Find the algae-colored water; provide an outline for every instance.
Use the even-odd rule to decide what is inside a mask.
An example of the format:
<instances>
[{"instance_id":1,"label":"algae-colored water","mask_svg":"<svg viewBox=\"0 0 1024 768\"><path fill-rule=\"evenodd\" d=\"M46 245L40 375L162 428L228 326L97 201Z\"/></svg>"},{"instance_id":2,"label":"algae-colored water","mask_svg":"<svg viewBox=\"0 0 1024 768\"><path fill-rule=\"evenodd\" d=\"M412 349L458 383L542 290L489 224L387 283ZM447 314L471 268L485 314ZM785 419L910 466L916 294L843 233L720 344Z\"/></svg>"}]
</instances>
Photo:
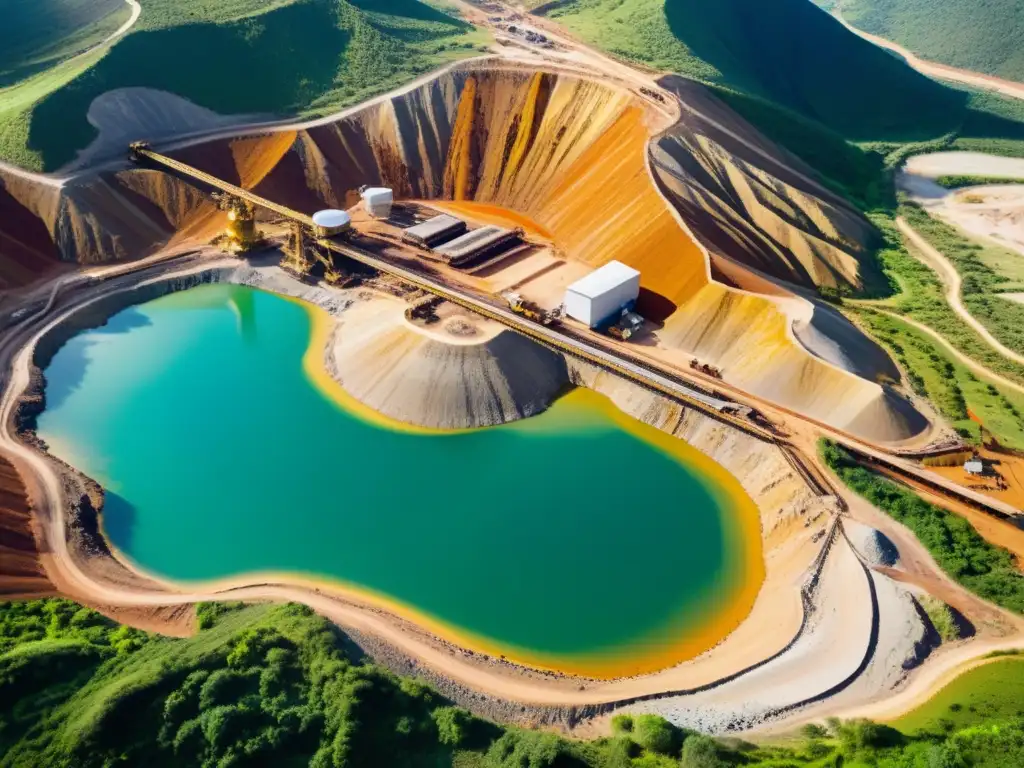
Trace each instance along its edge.
<instances>
[{"instance_id":1,"label":"algae-colored water","mask_svg":"<svg viewBox=\"0 0 1024 768\"><path fill-rule=\"evenodd\" d=\"M513 425L444 435L388 428L346 408L316 385L302 365L318 310L250 288L210 284L119 312L106 326L77 335L59 351L46 370L48 407L39 420L39 433L55 453L99 481L107 489L102 525L113 546L141 568L172 580L203 581L256 572L288 572L342 583L469 645L538 665L603 676L656 668L712 646L748 612L763 575L756 512L734 480L687 446L625 417L594 393L578 391L557 402L546 414Z\"/></svg>"}]
</instances>

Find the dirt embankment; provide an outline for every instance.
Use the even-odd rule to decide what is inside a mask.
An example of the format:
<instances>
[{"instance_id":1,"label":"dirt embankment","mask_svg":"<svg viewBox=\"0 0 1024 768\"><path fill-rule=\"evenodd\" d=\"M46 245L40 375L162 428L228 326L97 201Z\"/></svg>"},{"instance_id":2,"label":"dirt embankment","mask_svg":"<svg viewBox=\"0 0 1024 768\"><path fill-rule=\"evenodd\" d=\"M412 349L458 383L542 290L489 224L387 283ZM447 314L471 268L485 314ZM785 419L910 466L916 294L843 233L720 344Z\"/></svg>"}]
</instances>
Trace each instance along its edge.
<instances>
[{"instance_id":1,"label":"dirt embankment","mask_svg":"<svg viewBox=\"0 0 1024 768\"><path fill-rule=\"evenodd\" d=\"M31 507L25 486L15 467L4 457L0 455L0 596L5 598L46 596L55 593L41 562L36 536L33 531Z\"/></svg>"}]
</instances>

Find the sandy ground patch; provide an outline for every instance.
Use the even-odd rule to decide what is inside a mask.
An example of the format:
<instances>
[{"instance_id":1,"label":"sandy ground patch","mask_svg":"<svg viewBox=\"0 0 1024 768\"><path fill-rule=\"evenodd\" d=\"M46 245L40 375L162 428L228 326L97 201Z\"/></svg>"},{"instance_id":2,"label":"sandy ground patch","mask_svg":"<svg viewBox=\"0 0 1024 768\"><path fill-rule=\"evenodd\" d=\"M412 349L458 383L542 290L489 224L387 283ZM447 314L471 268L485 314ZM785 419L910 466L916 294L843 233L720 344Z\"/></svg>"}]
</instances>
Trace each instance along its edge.
<instances>
[{"instance_id":1,"label":"sandy ground patch","mask_svg":"<svg viewBox=\"0 0 1024 768\"><path fill-rule=\"evenodd\" d=\"M910 173L930 178L935 178L946 175L961 175L995 177L1011 179L1024 179L1024 158L1003 157L977 152L953 151L918 155L909 158L904 169Z\"/></svg>"}]
</instances>

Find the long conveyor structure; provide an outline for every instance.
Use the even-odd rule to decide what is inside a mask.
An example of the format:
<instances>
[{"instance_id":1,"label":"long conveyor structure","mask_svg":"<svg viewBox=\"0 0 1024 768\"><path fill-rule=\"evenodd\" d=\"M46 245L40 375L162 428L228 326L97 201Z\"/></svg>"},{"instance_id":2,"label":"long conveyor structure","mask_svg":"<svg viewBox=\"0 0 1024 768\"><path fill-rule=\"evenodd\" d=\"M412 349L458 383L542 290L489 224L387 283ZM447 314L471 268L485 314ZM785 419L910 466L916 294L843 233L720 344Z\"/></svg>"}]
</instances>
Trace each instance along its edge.
<instances>
[{"instance_id":1,"label":"long conveyor structure","mask_svg":"<svg viewBox=\"0 0 1024 768\"><path fill-rule=\"evenodd\" d=\"M425 275L394 264L357 246L343 236L336 238L320 237L311 217L269 200L186 164L156 152L143 142L131 145L132 158L137 162L147 161L175 172L181 176L275 213L301 226L310 233L312 243L383 273L390 275L476 313L496 321L516 332L559 352L563 352L610 371L725 423L755 438L778 445L790 463L808 482L818 495L836 496L829 478L811 471L796 446L775 433L728 411L742 407L738 403L716 397L672 378L650 363L607 351L572 334L531 322L467 290L444 284ZM806 417L800 417L819 426L831 437L858 456L864 456L870 451L870 460L914 481L918 481L980 509L1017 520L1020 514L1003 502L985 497L969 489L963 489L905 463L883 455L881 450L870 447L853 437Z\"/></svg>"}]
</instances>

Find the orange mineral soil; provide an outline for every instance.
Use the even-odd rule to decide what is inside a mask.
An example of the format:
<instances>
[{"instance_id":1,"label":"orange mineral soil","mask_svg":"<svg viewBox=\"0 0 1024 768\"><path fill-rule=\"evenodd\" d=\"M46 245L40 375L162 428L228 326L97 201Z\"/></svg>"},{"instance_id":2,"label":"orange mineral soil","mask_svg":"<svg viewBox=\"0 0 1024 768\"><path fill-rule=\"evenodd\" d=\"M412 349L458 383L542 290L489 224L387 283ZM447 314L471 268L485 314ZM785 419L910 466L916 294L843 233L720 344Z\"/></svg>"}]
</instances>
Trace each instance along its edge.
<instances>
[{"instance_id":1,"label":"orange mineral soil","mask_svg":"<svg viewBox=\"0 0 1024 768\"><path fill-rule=\"evenodd\" d=\"M512 67L474 68L470 65L448 71L424 85L331 122L308 128L197 144L175 153L182 160L300 211L353 205L359 185L389 185L399 198L479 206L481 214L530 221L568 267L546 288L543 274L530 287L550 297L564 288L558 280L617 259L641 270L642 310L664 325L657 333L657 347L680 366L693 356L722 368L725 381L868 439L899 442L923 431L927 422L906 403L878 385L870 372L860 377L824 360L836 358L803 346L790 329L805 306L768 277L805 285L860 285L860 246L870 237L871 226L845 202L821 186L810 169L776 147L697 84L668 83L685 105L682 121L654 137L645 106L630 92L570 75ZM137 169L102 175L60 192L59 213L40 217L64 260L83 262L142 255L174 236L176 243L208 238L223 226L222 217L181 182L153 171ZM835 326L800 337L823 341L826 350L866 341L852 326L836 333Z\"/></svg>"}]
</instances>

